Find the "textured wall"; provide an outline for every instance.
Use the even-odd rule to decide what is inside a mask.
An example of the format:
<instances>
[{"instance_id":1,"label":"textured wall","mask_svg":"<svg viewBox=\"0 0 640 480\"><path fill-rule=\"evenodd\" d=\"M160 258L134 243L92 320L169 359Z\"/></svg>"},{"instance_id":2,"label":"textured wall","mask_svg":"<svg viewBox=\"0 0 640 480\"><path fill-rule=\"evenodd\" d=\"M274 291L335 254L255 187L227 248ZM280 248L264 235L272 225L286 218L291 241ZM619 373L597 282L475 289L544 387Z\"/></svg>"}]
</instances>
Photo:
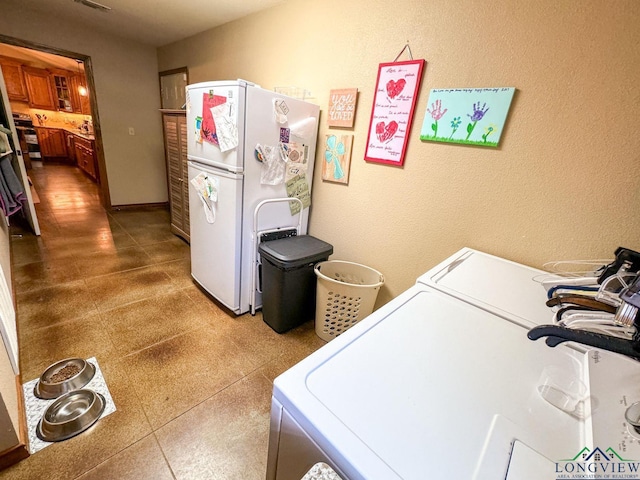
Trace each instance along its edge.
<instances>
[{"instance_id":1,"label":"textured wall","mask_svg":"<svg viewBox=\"0 0 640 480\"><path fill-rule=\"evenodd\" d=\"M159 49L159 70L188 66L191 82L242 77L267 87L291 85L307 87L325 112L330 88L356 87L360 90L349 186L321 182L322 150L317 153L310 232L334 245L336 259L346 259L371 265L386 274L387 282L379 303L395 296L415 282L417 276L459 248L469 246L538 267L547 260L609 257L619 244L640 250L639 180L640 138L636 130L640 99L640 2L629 0L562 2L551 0L524 2L512 0L450 2L446 0L385 2L376 0L322 1L290 0L284 5ZM408 39L414 56L427 61L404 168L365 163L363 159L378 63L394 60ZM430 88L513 86L517 89L499 149L420 142L419 134ZM320 138L330 130L322 117Z\"/></svg>"},{"instance_id":2,"label":"textured wall","mask_svg":"<svg viewBox=\"0 0 640 480\"><path fill-rule=\"evenodd\" d=\"M114 37L104 35L85 27L79 22L65 22L63 18L54 18L44 15L36 9L31 10L23 5L20 0L3 0L3 8L0 17L0 34L40 44L90 56L92 60L107 171L112 205L163 202L167 202L166 174L161 120L157 60L155 48ZM128 127L135 127L135 137L128 134Z\"/></svg>"},{"instance_id":3,"label":"textured wall","mask_svg":"<svg viewBox=\"0 0 640 480\"><path fill-rule=\"evenodd\" d=\"M5 405L14 429L17 432L19 428L18 403L16 378L12 368L10 359L7 351L4 346L3 340L0 336L0 395ZM0 268L9 288L11 288L10 249L10 245L9 230L3 218L0 222ZM13 434L5 432L0 432L0 444L6 448L6 443L13 441ZM0 422L6 424L6 420L0 420Z\"/></svg>"}]
</instances>

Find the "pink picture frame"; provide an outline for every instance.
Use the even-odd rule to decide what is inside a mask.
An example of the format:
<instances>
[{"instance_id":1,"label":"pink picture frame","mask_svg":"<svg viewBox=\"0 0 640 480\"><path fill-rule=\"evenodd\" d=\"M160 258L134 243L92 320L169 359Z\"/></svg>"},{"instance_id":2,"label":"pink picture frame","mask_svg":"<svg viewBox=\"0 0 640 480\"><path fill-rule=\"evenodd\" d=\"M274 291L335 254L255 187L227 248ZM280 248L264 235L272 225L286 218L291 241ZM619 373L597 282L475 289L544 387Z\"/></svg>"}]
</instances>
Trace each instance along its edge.
<instances>
[{"instance_id":1,"label":"pink picture frame","mask_svg":"<svg viewBox=\"0 0 640 480\"><path fill-rule=\"evenodd\" d=\"M414 113L424 67L426 63L424 59L379 64L377 79L365 154L365 161L387 164L397 166L403 166Z\"/></svg>"}]
</instances>

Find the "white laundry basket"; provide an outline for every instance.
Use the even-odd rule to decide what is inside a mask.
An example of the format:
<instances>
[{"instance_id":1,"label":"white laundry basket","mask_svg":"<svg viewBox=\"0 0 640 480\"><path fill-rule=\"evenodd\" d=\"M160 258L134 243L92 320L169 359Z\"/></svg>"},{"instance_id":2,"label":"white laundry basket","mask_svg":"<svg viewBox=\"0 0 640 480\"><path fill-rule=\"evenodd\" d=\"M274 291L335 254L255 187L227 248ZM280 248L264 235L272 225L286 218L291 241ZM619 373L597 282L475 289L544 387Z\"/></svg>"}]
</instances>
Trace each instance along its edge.
<instances>
[{"instance_id":1,"label":"white laundry basket","mask_svg":"<svg viewBox=\"0 0 640 480\"><path fill-rule=\"evenodd\" d=\"M317 279L315 329L317 335L324 340L329 341L345 331L360 320L371 314L379 291L384 282L384 277L379 271L363 265L345 261L331 260L318 263L314 269Z\"/></svg>"}]
</instances>

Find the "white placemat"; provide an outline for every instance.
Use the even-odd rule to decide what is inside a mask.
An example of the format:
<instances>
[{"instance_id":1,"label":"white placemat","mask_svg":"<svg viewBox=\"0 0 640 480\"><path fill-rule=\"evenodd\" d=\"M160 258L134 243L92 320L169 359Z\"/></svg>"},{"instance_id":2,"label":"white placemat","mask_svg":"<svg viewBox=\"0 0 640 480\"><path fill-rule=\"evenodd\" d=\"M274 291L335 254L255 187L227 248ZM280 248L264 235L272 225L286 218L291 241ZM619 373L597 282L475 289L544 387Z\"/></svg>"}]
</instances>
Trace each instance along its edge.
<instances>
[{"instance_id":1,"label":"white placemat","mask_svg":"<svg viewBox=\"0 0 640 480\"><path fill-rule=\"evenodd\" d=\"M39 377L23 384L27 421L29 441L29 452L33 454L51 444L53 442L46 442L37 437L36 428L39 422L49 405L55 401L55 399L46 400L36 397L34 393L34 387L38 383ZM98 363L95 356L85 360L95 366L95 374L91 381L83 388L92 390L104 396L106 405L100 419L116 411L116 408Z\"/></svg>"},{"instance_id":2,"label":"white placemat","mask_svg":"<svg viewBox=\"0 0 640 480\"><path fill-rule=\"evenodd\" d=\"M302 480L342 480L340 476L328 465L322 462L319 462L314 465L305 475Z\"/></svg>"}]
</instances>

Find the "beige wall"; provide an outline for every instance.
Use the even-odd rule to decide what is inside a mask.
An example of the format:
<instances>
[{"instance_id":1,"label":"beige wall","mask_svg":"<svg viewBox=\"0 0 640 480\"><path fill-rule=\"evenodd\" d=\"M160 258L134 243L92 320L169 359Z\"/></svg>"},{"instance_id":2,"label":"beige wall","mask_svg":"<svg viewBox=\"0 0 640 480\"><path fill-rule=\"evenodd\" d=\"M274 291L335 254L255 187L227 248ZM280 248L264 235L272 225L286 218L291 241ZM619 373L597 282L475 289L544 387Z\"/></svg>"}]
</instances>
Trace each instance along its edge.
<instances>
[{"instance_id":1,"label":"beige wall","mask_svg":"<svg viewBox=\"0 0 640 480\"><path fill-rule=\"evenodd\" d=\"M2 339L0 336L0 396L4 402L15 431L19 431L18 402L18 391L16 383L16 377L12 367L8 352L6 349ZM5 278L8 286L11 286L10 249L10 234L3 215L0 221L0 267ZM5 445L11 435L6 432L0 432L0 444Z\"/></svg>"},{"instance_id":2,"label":"beige wall","mask_svg":"<svg viewBox=\"0 0 640 480\"><path fill-rule=\"evenodd\" d=\"M0 452L15 446L18 442L15 432L19 431L19 402L16 376L12 366L10 356L3 339L0 334L0 405L4 404L9 418L4 418L4 411L0 410L0 425L5 426L11 425L14 431L0 431ZM13 299L11 262L10 231L4 213L0 213L0 277L0 288L5 288L1 283L5 283L9 290L0 294L7 293L9 298ZM8 112L8 100L4 78L0 71L0 121L5 127L9 127L5 117ZM0 322L5 324L10 320L3 317Z\"/></svg>"},{"instance_id":3,"label":"beige wall","mask_svg":"<svg viewBox=\"0 0 640 480\"><path fill-rule=\"evenodd\" d=\"M357 87L360 92L356 120L350 182L348 187L320 181L321 151L317 154L310 233L335 245L334 258L365 263L381 270L388 280L379 302L384 302L409 287L422 272L465 245L535 266L549 260L610 257L619 244L640 251L640 136L637 131L640 102L640 2L635 0L587 1L576 2L549 0L530 2L511 0L451 2L447 0L385 2L377 0L324 1L290 0L286 4L159 49L159 70L188 66L191 82L242 77L268 87L292 85L308 88L325 111L330 88ZM365 163L363 159L378 63L392 61L408 39L414 57L427 61L404 168ZM517 89L499 149L420 142L419 135L431 88L495 87L513 86ZM320 128L321 139L330 131L323 117Z\"/></svg>"},{"instance_id":4,"label":"beige wall","mask_svg":"<svg viewBox=\"0 0 640 480\"><path fill-rule=\"evenodd\" d=\"M157 60L155 48L111 36L105 36L78 23L67 22L63 19L43 15L37 10L29 11L17 1L9 0L13 7L3 8L0 17L0 34L90 56L92 61L98 106L112 205L167 202L166 174L162 136ZM128 135L129 127L134 127L135 136Z\"/></svg>"}]
</instances>

